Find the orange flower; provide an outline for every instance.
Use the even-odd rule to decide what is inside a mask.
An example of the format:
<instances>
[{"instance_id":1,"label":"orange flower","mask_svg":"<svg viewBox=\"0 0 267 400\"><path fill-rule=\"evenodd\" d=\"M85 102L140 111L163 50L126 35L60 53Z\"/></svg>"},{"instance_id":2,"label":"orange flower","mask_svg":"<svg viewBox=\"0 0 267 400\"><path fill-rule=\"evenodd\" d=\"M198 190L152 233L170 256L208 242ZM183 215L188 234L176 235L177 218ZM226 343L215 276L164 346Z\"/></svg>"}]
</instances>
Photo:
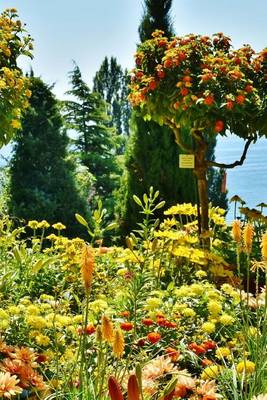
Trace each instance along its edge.
<instances>
[{"instance_id":1,"label":"orange flower","mask_svg":"<svg viewBox=\"0 0 267 400\"><path fill-rule=\"evenodd\" d=\"M178 359L180 355L180 352L173 348L169 347L165 349L165 351L170 357L172 361L172 362L176 362Z\"/></svg>"},{"instance_id":2,"label":"orange flower","mask_svg":"<svg viewBox=\"0 0 267 400\"><path fill-rule=\"evenodd\" d=\"M245 248L245 252L248 254L250 254L252 249L252 245L254 233L254 229L252 225L249 222L244 228L243 233L243 237Z\"/></svg>"},{"instance_id":3,"label":"orange flower","mask_svg":"<svg viewBox=\"0 0 267 400\"><path fill-rule=\"evenodd\" d=\"M240 244L241 240L241 235L242 237L241 230L241 225L239 220L235 220L233 223L232 228L232 233L233 239L234 239L236 243Z\"/></svg>"},{"instance_id":4,"label":"orange flower","mask_svg":"<svg viewBox=\"0 0 267 400\"><path fill-rule=\"evenodd\" d=\"M234 102L230 100L228 100L226 104L226 108L230 110L232 110L234 106Z\"/></svg>"},{"instance_id":5,"label":"orange flower","mask_svg":"<svg viewBox=\"0 0 267 400\"><path fill-rule=\"evenodd\" d=\"M91 248L90 247L85 245L82 252L81 267L81 272L85 288L86 291L88 292L90 289L92 281L94 266L94 256Z\"/></svg>"},{"instance_id":6,"label":"orange flower","mask_svg":"<svg viewBox=\"0 0 267 400\"><path fill-rule=\"evenodd\" d=\"M124 337L122 332L120 328L117 328L114 333L113 346L113 354L114 354L116 358L121 358L122 355L124 350Z\"/></svg>"},{"instance_id":7,"label":"orange flower","mask_svg":"<svg viewBox=\"0 0 267 400\"><path fill-rule=\"evenodd\" d=\"M102 318L101 328L103 339L105 339L107 342L112 343L114 334L113 331L113 326L112 322L107 316L103 315Z\"/></svg>"},{"instance_id":8,"label":"orange flower","mask_svg":"<svg viewBox=\"0 0 267 400\"><path fill-rule=\"evenodd\" d=\"M130 316L130 312L128 311L122 311L120 314L120 316L127 318Z\"/></svg>"},{"instance_id":9,"label":"orange flower","mask_svg":"<svg viewBox=\"0 0 267 400\"><path fill-rule=\"evenodd\" d=\"M157 343L161 338L161 335L157 332L152 332L148 334L147 337L148 341L153 344Z\"/></svg>"}]
</instances>

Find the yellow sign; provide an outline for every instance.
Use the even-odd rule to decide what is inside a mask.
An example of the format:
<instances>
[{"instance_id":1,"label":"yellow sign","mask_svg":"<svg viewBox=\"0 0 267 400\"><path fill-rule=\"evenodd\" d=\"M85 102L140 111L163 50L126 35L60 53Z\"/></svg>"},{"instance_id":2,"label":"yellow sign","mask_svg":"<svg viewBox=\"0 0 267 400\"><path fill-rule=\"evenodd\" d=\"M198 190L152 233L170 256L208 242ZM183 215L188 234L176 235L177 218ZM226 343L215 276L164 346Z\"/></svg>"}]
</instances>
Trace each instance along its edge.
<instances>
[{"instance_id":1,"label":"yellow sign","mask_svg":"<svg viewBox=\"0 0 267 400\"><path fill-rule=\"evenodd\" d=\"M192 154L186 155L188 154L180 154L179 157L179 168L189 168L194 169L195 167L195 156Z\"/></svg>"}]
</instances>

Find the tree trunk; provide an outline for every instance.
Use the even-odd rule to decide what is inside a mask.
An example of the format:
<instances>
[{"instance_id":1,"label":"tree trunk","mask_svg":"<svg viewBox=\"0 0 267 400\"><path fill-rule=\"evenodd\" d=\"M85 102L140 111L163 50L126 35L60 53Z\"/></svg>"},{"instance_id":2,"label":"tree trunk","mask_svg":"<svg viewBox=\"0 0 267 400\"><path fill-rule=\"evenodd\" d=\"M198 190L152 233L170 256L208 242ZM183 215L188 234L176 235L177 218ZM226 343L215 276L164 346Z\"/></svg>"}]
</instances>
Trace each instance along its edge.
<instances>
[{"instance_id":1,"label":"tree trunk","mask_svg":"<svg viewBox=\"0 0 267 400\"><path fill-rule=\"evenodd\" d=\"M209 231L209 210L208 187L207 172L208 168L206 158L206 144L203 142L197 144L198 145L196 157L196 163L195 167L194 172L197 178L198 194L201 210L201 234L203 237L201 241L203 247L210 248L210 240L208 235Z\"/></svg>"}]
</instances>

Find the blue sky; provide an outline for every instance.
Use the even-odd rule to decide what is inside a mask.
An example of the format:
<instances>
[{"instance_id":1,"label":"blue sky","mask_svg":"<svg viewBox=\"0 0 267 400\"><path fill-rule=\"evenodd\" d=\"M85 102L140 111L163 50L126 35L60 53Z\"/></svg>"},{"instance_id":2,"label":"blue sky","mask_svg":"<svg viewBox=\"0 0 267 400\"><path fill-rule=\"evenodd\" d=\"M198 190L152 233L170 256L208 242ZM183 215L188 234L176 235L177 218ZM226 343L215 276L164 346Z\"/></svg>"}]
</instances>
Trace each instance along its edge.
<instances>
[{"instance_id":1,"label":"blue sky","mask_svg":"<svg viewBox=\"0 0 267 400\"><path fill-rule=\"evenodd\" d=\"M133 64L133 56L138 38L137 30L142 13L142 0L0 0L1 9L8 7L17 7L21 19L27 23L27 28L35 40L34 59L31 63L36 74L41 75L47 83L56 83L54 91L61 99L68 88L68 73L72 68L74 59L81 68L85 80L90 83L105 56L116 56L120 64L124 67L131 68ZM249 43L257 50L267 46L267 5L266 0L173 0L172 14L176 33L180 35L193 32L193 33L210 34L221 31L232 37L234 46L240 46L245 43ZM30 61L23 61L23 69L29 69Z\"/></svg>"}]
</instances>

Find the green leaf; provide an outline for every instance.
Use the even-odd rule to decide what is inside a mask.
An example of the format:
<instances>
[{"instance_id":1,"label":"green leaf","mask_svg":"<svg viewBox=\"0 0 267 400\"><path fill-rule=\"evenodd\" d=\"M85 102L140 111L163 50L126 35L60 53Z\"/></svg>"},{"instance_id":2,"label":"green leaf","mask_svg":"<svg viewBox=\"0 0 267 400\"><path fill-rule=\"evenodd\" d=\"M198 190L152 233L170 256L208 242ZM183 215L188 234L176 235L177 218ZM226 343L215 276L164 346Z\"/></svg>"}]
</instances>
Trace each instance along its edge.
<instances>
[{"instance_id":1,"label":"green leaf","mask_svg":"<svg viewBox=\"0 0 267 400\"><path fill-rule=\"evenodd\" d=\"M179 378L175 377L168 383L163 391L163 395L164 397L171 393L174 390L177 383L178 379Z\"/></svg>"},{"instance_id":2,"label":"green leaf","mask_svg":"<svg viewBox=\"0 0 267 400\"><path fill-rule=\"evenodd\" d=\"M138 196L134 195L133 196L133 200L141 207L142 207L142 203Z\"/></svg>"},{"instance_id":3,"label":"green leaf","mask_svg":"<svg viewBox=\"0 0 267 400\"><path fill-rule=\"evenodd\" d=\"M89 227L87 222L80 214L76 213L75 216L76 220L82 225L86 227L88 229Z\"/></svg>"},{"instance_id":4,"label":"green leaf","mask_svg":"<svg viewBox=\"0 0 267 400\"><path fill-rule=\"evenodd\" d=\"M115 222L108 224L105 229L105 231L110 231L116 229L118 226L119 225Z\"/></svg>"},{"instance_id":5,"label":"green leaf","mask_svg":"<svg viewBox=\"0 0 267 400\"><path fill-rule=\"evenodd\" d=\"M164 206L166 202L164 201L162 201L156 205L153 210L154 211L163 207L164 207Z\"/></svg>"}]
</instances>

